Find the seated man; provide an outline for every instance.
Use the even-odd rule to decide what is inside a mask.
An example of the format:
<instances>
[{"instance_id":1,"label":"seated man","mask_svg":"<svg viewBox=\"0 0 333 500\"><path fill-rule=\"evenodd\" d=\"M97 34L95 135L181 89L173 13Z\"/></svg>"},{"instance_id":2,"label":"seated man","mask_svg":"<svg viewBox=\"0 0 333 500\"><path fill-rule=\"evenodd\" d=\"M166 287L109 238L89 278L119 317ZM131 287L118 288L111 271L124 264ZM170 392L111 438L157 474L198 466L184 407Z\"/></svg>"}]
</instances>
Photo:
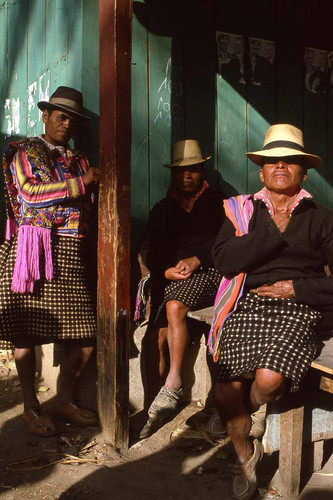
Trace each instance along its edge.
<instances>
[{"instance_id":1,"label":"seated man","mask_svg":"<svg viewBox=\"0 0 333 500\"><path fill-rule=\"evenodd\" d=\"M278 124L270 127L266 133L263 150L246 154L252 161L261 167L259 173L264 188L253 196L242 196L225 201L226 218L221 228L213 249L213 259L216 267L224 276L218 292L209 345L218 363L214 394L216 406L237 453L239 465L233 484L233 497L248 500L255 495L257 488L256 467L263 454L262 443L250 438L251 420L250 414L263 404L277 400L288 390L297 391L318 349L315 327L320 319L320 307L333 305L333 278L326 275L324 268L327 264L333 269L333 213L313 200L311 195L301 187L307 176L307 169L318 167L322 161L319 157L305 152L302 131L290 125ZM230 299L227 291L232 289L240 292Z\"/></svg>"},{"instance_id":2,"label":"seated man","mask_svg":"<svg viewBox=\"0 0 333 500\"><path fill-rule=\"evenodd\" d=\"M140 252L143 262L151 274L151 293L152 303L150 317L145 339L145 362L148 403L156 396L148 411L149 420L141 432L140 437L147 437L173 414L182 395L182 365L189 338L186 315L189 310L212 305L221 277L213 267L211 255L211 250L219 228L224 218L222 193L211 189L204 179L204 162L210 158L203 158L197 141L187 140L175 143L173 151L173 162L165 167L171 168L171 185L165 198L154 206L150 214L145 237ZM166 374L165 346L169 347L170 369ZM166 381L161 389L161 378L166 376Z\"/></svg>"}]
</instances>

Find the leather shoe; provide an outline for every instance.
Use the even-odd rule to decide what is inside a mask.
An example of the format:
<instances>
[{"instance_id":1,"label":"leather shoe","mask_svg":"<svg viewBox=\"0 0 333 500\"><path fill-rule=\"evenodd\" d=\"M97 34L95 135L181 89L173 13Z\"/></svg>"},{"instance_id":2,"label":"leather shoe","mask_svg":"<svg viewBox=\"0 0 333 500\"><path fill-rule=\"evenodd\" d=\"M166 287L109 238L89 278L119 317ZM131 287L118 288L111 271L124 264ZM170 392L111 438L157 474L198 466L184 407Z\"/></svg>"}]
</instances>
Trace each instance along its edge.
<instances>
[{"instance_id":1,"label":"leather shoe","mask_svg":"<svg viewBox=\"0 0 333 500\"><path fill-rule=\"evenodd\" d=\"M56 431L53 423L49 416L45 414L40 406L38 406L24 411L23 417L28 428L30 433L42 437L46 437L54 435Z\"/></svg>"},{"instance_id":2,"label":"leather shoe","mask_svg":"<svg viewBox=\"0 0 333 500\"><path fill-rule=\"evenodd\" d=\"M94 412L83 408L76 402L71 402L66 405L60 406L57 407L54 414L56 418L82 427L89 426L94 426L98 425L98 421L97 416Z\"/></svg>"}]
</instances>

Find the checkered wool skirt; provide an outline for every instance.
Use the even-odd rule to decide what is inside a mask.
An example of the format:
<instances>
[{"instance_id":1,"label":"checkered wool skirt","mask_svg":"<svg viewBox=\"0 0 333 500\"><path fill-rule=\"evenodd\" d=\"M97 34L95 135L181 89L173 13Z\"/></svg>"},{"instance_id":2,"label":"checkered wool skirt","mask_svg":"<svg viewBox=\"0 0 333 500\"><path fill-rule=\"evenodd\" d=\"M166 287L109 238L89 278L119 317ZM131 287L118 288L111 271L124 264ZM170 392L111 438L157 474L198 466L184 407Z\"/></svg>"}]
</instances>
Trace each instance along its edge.
<instances>
[{"instance_id":1,"label":"checkered wool skirt","mask_svg":"<svg viewBox=\"0 0 333 500\"><path fill-rule=\"evenodd\" d=\"M10 341L14 344L22 336L29 336L36 344L40 344L70 339L86 339L96 337L96 325L95 302L87 266L87 246L85 240L69 237L52 236L52 251L54 278L50 281L46 281L43 274L44 264L43 257L40 263L41 279L35 283L33 293L18 294L11 291L12 276L16 258L17 234L9 240L4 242L0 248L0 340Z\"/></svg>"},{"instance_id":2,"label":"checkered wool skirt","mask_svg":"<svg viewBox=\"0 0 333 500\"><path fill-rule=\"evenodd\" d=\"M171 281L165 288L163 303L172 300L176 300L181 302L192 309L196 308L197 309L203 308L213 304L218 287L222 278L219 272L215 268L210 268L206 271L199 267L199 270L191 275L188 279L184 280Z\"/></svg>"},{"instance_id":3,"label":"checkered wool skirt","mask_svg":"<svg viewBox=\"0 0 333 500\"><path fill-rule=\"evenodd\" d=\"M152 309L151 320L154 324L168 301L175 300L181 302L192 310L204 308L213 305L214 301L222 276L216 269L212 268L205 270L201 267L191 275L188 279L184 280L170 281L162 290L160 286L152 287ZM156 315L154 311L157 311Z\"/></svg>"},{"instance_id":4,"label":"checkered wool skirt","mask_svg":"<svg viewBox=\"0 0 333 500\"><path fill-rule=\"evenodd\" d=\"M219 356L217 370L217 381L221 382L234 379L244 374L253 372L257 369L262 368L270 369L282 375L291 380L291 392L298 391L301 382L318 351L318 342L314 328L322 316L319 312L304 304L298 304L292 299L279 299L259 296L249 293L239 301L237 309L226 321L222 332L219 349Z\"/></svg>"}]
</instances>

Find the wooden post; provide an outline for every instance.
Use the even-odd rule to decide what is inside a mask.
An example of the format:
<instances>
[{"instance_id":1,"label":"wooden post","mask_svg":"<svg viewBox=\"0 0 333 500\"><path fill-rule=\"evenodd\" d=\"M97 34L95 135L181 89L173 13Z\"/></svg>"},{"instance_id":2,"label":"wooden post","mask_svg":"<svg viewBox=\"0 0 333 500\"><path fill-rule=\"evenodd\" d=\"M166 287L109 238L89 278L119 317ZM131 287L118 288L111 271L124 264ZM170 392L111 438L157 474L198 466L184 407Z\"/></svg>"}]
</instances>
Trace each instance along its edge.
<instances>
[{"instance_id":1,"label":"wooden post","mask_svg":"<svg viewBox=\"0 0 333 500\"><path fill-rule=\"evenodd\" d=\"M279 470L283 495L287 497L297 497L300 491L301 469L302 454L303 432L304 406L299 406L280 413L280 441L279 464Z\"/></svg>"},{"instance_id":2,"label":"wooden post","mask_svg":"<svg viewBox=\"0 0 333 500\"><path fill-rule=\"evenodd\" d=\"M97 354L98 372L98 405L101 424L107 442L122 450L128 448L128 339L130 304L130 164L131 138L131 92L130 69L131 47L131 0L99 0L100 28L100 164L102 171L99 189L98 234L98 289L97 304L98 326Z\"/></svg>"}]
</instances>

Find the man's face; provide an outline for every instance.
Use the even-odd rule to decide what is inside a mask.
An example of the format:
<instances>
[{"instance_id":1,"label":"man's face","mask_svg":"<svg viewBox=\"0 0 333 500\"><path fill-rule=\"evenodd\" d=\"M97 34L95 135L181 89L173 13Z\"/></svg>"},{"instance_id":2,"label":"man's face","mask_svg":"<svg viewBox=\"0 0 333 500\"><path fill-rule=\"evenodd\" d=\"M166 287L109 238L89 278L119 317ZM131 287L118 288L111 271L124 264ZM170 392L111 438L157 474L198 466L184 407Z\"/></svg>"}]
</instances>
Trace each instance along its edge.
<instances>
[{"instance_id":1,"label":"man's face","mask_svg":"<svg viewBox=\"0 0 333 500\"><path fill-rule=\"evenodd\" d=\"M200 189L202 185L204 178L204 168L202 163L193 165L185 166L180 166L172 167L172 181L177 190L183 193L192 194L197 193Z\"/></svg>"},{"instance_id":2,"label":"man's face","mask_svg":"<svg viewBox=\"0 0 333 500\"><path fill-rule=\"evenodd\" d=\"M78 119L72 114L65 111L59 110L47 111L49 110L44 110L42 114L42 118L45 125L45 138L47 141L55 146L65 146L77 130L78 123Z\"/></svg>"},{"instance_id":3,"label":"man's face","mask_svg":"<svg viewBox=\"0 0 333 500\"><path fill-rule=\"evenodd\" d=\"M264 164L259 173L260 179L268 190L281 194L292 195L299 191L301 183L305 181L307 177L306 170L303 164L302 158L297 156L289 156L291 157L275 158L264 158Z\"/></svg>"}]
</instances>

